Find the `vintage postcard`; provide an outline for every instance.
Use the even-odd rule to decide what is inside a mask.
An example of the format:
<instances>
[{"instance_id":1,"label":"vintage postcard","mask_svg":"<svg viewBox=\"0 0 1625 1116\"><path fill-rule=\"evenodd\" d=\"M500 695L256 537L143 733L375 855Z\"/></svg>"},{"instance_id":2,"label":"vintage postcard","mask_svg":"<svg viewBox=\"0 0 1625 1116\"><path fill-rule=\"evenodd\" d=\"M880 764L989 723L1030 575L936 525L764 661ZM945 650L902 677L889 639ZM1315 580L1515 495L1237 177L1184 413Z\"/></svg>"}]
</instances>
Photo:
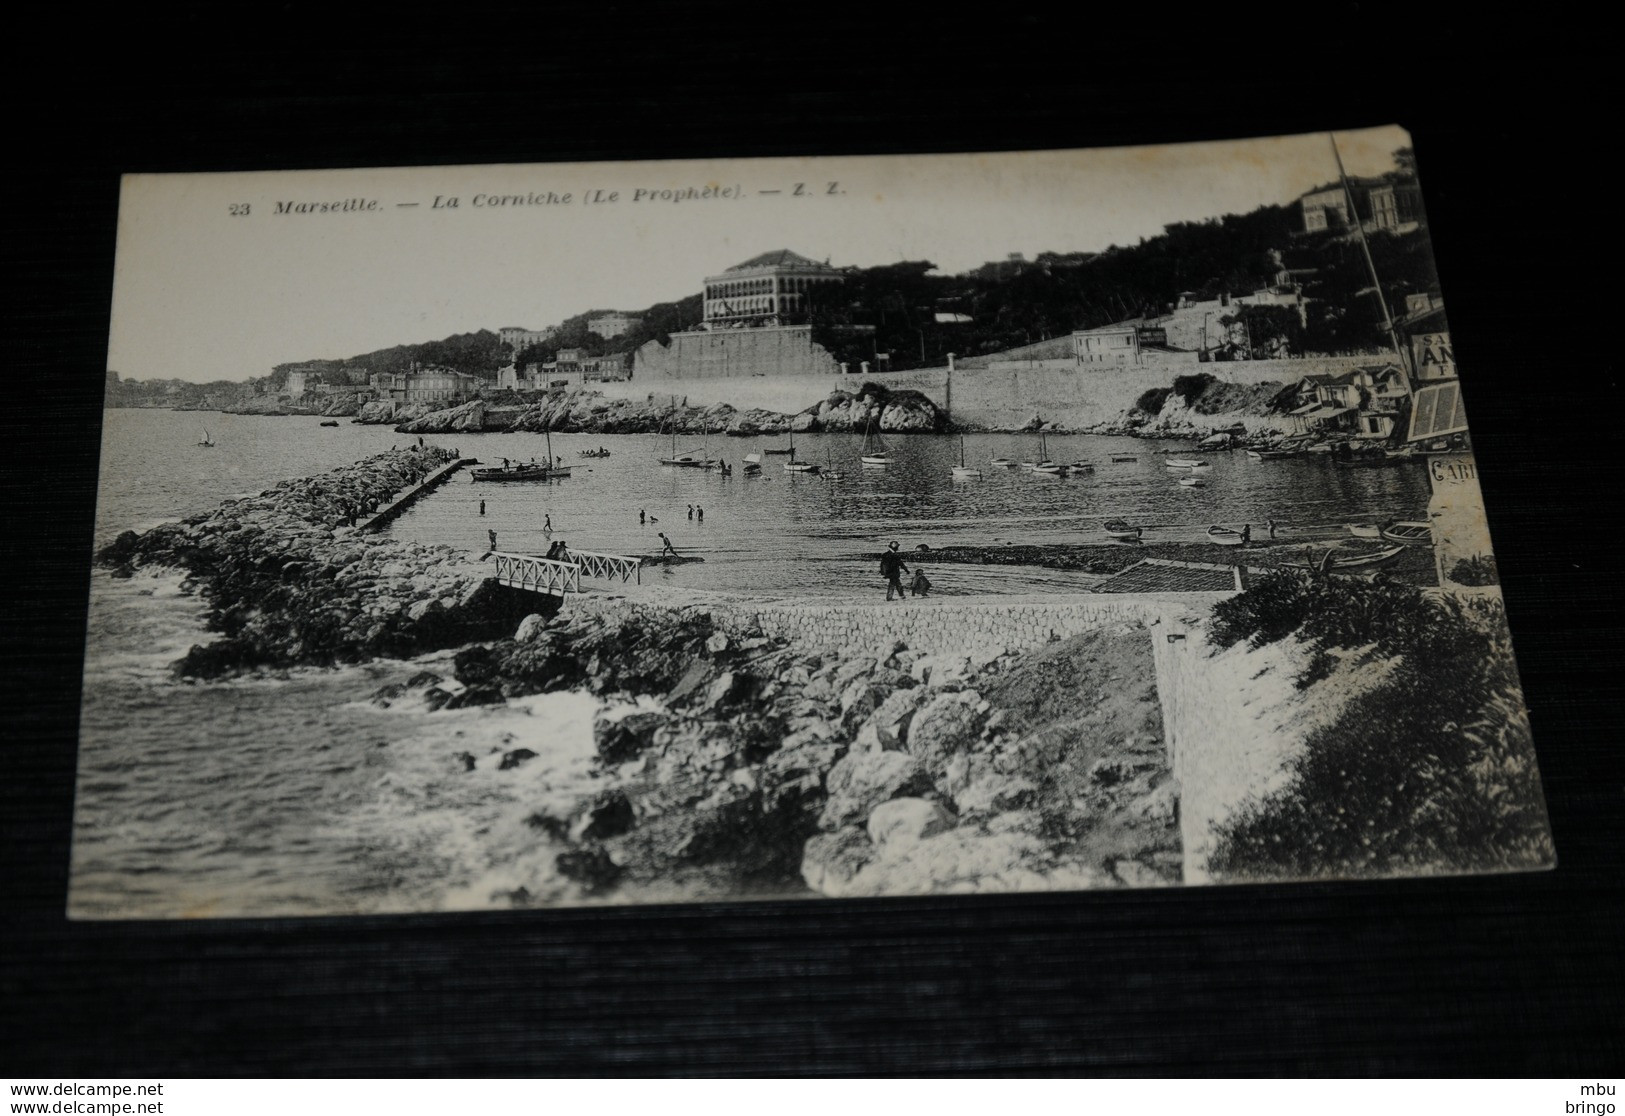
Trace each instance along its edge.
<instances>
[{"instance_id":1,"label":"vintage postcard","mask_svg":"<svg viewBox=\"0 0 1625 1116\"><path fill-rule=\"evenodd\" d=\"M1409 137L1379 130L1140 148L968 155L418 168L127 177L122 188L69 900L71 917L91 919L309 915L722 900L1000 893L1520 871L1552 866L1555 855L1484 515L1458 373Z\"/></svg>"}]
</instances>

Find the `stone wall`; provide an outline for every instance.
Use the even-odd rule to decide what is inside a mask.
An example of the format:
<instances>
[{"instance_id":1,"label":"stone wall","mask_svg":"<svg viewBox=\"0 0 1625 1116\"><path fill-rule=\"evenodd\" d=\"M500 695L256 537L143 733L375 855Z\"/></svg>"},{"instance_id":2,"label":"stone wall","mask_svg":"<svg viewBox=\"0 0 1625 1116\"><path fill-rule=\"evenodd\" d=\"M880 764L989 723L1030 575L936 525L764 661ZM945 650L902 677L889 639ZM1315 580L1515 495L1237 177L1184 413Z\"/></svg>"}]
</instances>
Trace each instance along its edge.
<instances>
[{"instance_id":1,"label":"stone wall","mask_svg":"<svg viewBox=\"0 0 1625 1116\"><path fill-rule=\"evenodd\" d=\"M896 641L923 653L990 657L1009 649L1029 649L1118 622L1152 623L1169 614L1207 605L1232 594L1218 593L1099 596L1088 594L931 599L865 603L752 601L748 599L690 592L665 602L651 594L629 594L617 600L605 597L574 597L567 607L603 610L661 608L672 609L693 608L709 612L717 626L740 634L758 628L766 635L785 637L806 648L866 650Z\"/></svg>"},{"instance_id":2,"label":"stone wall","mask_svg":"<svg viewBox=\"0 0 1625 1116\"><path fill-rule=\"evenodd\" d=\"M593 385L607 396L631 399L675 395L701 407L725 401L742 410L758 408L785 413L800 412L836 390L856 391L864 382L920 391L967 429L1020 429L1037 416L1066 427L1080 428L1116 419L1147 389L1171 386L1174 376L1205 372L1222 381L1245 384L1276 382L1286 385L1311 374L1336 374L1384 360L1380 354L1198 364L1187 359L1195 354L1150 354L1142 365L1099 365L1085 370L1048 361L1012 363L997 369L934 368L867 375L811 374L675 379L645 377L642 356L633 381ZM735 331L740 334L757 334L771 331Z\"/></svg>"},{"instance_id":3,"label":"stone wall","mask_svg":"<svg viewBox=\"0 0 1625 1116\"><path fill-rule=\"evenodd\" d=\"M669 347L652 340L637 350L633 377L647 389L659 390L658 385L670 382L677 391L693 380L737 379L767 376L780 377L826 376L840 373L840 364L830 352L813 340L810 325L767 328L672 333Z\"/></svg>"}]
</instances>

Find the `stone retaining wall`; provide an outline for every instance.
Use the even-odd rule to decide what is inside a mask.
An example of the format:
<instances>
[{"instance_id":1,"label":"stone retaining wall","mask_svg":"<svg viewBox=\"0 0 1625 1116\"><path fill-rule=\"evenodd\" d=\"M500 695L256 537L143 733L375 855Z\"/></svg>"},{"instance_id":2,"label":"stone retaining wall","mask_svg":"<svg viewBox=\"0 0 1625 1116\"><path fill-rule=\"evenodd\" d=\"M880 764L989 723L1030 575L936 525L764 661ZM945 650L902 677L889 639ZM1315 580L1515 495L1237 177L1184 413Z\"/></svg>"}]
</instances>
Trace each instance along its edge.
<instances>
[{"instance_id":1,"label":"stone retaining wall","mask_svg":"<svg viewBox=\"0 0 1625 1116\"><path fill-rule=\"evenodd\" d=\"M787 637L803 648L868 649L897 640L924 653L991 657L1007 649L1029 649L1118 622L1151 623L1166 615L1215 601L1231 594L1178 594L1103 596L1076 594L1036 597L987 597L914 600L860 604L763 601L689 593L664 601L650 594L629 593L616 599L605 596L573 597L567 609L586 608L600 611L691 608L709 612L717 626L740 635L757 628L765 635Z\"/></svg>"},{"instance_id":2,"label":"stone retaining wall","mask_svg":"<svg viewBox=\"0 0 1625 1116\"><path fill-rule=\"evenodd\" d=\"M948 410L953 421L969 429L1020 429L1036 416L1075 429L1115 420L1147 389L1171 387L1175 376L1205 372L1224 382L1247 384L1274 382L1286 385L1313 374L1335 374L1384 360L1380 354L1198 364L1191 360L1149 361L1135 366L1100 365L1087 369L1053 361L1011 362L995 368L926 369L861 375L784 375L683 379L635 377L632 381L592 385L609 397L643 400L651 395L663 398L675 395L698 407L725 402L741 410L757 408L783 413L796 413L819 402L834 390L856 391L866 382L920 391L939 407Z\"/></svg>"}]
</instances>

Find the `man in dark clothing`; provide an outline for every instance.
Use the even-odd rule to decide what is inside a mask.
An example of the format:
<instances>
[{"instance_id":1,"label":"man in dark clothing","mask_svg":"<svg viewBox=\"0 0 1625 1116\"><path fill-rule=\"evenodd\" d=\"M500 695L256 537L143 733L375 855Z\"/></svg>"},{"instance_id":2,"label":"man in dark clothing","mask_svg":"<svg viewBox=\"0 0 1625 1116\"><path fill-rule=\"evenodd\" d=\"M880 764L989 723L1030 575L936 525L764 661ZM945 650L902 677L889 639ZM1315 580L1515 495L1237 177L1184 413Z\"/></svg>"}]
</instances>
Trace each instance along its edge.
<instances>
[{"instance_id":1,"label":"man in dark clothing","mask_svg":"<svg viewBox=\"0 0 1625 1116\"><path fill-rule=\"evenodd\" d=\"M899 551L899 544L893 541L881 558L881 572L887 580L887 601L892 601L894 590L898 600L906 599L906 592L901 582L901 575L909 571Z\"/></svg>"}]
</instances>

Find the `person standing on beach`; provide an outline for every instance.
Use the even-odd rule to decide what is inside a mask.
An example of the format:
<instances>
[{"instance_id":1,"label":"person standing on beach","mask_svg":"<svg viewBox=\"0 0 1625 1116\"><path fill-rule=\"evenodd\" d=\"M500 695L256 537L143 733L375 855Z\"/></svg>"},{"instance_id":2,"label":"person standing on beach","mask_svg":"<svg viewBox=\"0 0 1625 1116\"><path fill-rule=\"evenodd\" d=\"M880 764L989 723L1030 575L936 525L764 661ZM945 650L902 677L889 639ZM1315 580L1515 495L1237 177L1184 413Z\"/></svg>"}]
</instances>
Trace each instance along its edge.
<instances>
[{"instance_id":1,"label":"person standing on beach","mask_svg":"<svg viewBox=\"0 0 1625 1116\"><path fill-rule=\"evenodd\" d=\"M891 602L895 590L898 601L906 599L906 592L901 582L901 575L909 571L899 551L899 543L891 542L887 551L881 556L880 572L887 580L887 589L886 600Z\"/></svg>"}]
</instances>

